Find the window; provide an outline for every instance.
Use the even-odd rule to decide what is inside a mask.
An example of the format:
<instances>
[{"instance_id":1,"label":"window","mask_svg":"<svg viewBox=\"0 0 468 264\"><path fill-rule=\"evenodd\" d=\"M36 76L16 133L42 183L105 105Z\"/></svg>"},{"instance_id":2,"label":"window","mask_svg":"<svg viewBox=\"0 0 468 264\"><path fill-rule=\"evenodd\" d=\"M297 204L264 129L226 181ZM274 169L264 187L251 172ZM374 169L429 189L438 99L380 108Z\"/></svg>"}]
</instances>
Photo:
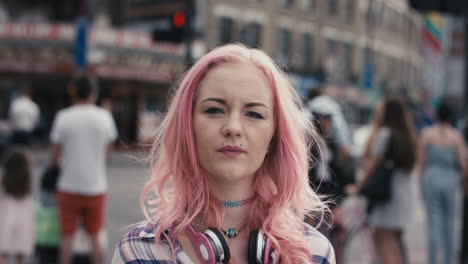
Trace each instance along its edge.
<instances>
[{"instance_id":1,"label":"window","mask_svg":"<svg viewBox=\"0 0 468 264\"><path fill-rule=\"evenodd\" d=\"M312 41L313 39L310 33L304 33L301 35L300 50L301 54L300 59L300 66L301 66L303 70L307 71L311 70L312 60L313 49L313 45Z\"/></svg>"},{"instance_id":2,"label":"window","mask_svg":"<svg viewBox=\"0 0 468 264\"><path fill-rule=\"evenodd\" d=\"M309 14L314 12L315 6L315 0L301 0L300 4L301 8L301 10L303 13L307 13Z\"/></svg>"},{"instance_id":3,"label":"window","mask_svg":"<svg viewBox=\"0 0 468 264\"><path fill-rule=\"evenodd\" d=\"M279 30L278 35L278 50L277 59L279 64L288 64L289 60L289 56L291 48L291 32L287 29L283 28Z\"/></svg>"},{"instance_id":4,"label":"window","mask_svg":"<svg viewBox=\"0 0 468 264\"><path fill-rule=\"evenodd\" d=\"M260 24L255 22L251 22L241 29L240 34L240 41L246 45L252 47L257 48L261 47L261 29L262 29Z\"/></svg>"},{"instance_id":5,"label":"window","mask_svg":"<svg viewBox=\"0 0 468 264\"><path fill-rule=\"evenodd\" d=\"M348 43L344 43L343 46L343 56L342 60L343 64L343 69L345 76L345 77L350 78L352 74L353 62L353 49L352 44Z\"/></svg>"},{"instance_id":6,"label":"window","mask_svg":"<svg viewBox=\"0 0 468 264\"><path fill-rule=\"evenodd\" d=\"M374 8L375 4L374 1L369 1L368 3L368 7L366 11L366 19L367 25L371 25L371 26L375 24L376 20L375 7Z\"/></svg>"},{"instance_id":7,"label":"window","mask_svg":"<svg viewBox=\"0 0 468 264\"><path fill-rule=\"evenodd\" d=\"M327 57L331 56L335 56L335 55L338 51L338 42L335 40L327 38L325 44L325 54Z\"/></svg>"},{"instance_id":8,"label":"window","mask_svg":"<svg viewBox=\"0 0 468 264\"><path fill-rule=\"evenodd\" d=\"M280 0L281 4L281 7L287 9L288 9L292 8L294 4L294 0Z\"/></svg>"},{"instance_id":9,"label":"window","mask_svg":"<svg viewBox=\"0 0 468 264\"><path fill-rule=\"evenodd\" d=\"M338 14L338 0L328 0L326 1L328 5L327 4L327 9L328 15L332 17L336 17Z\"/></svg>"},{"instance_id":10,"label":"window","mask_svg":"<svg viewBox=\"0 0 468 264\"><path fill-rule=\"evenodd\" d=\"M355 15L355 6L354 0L346 0L345 5L345 10L344 8L345 15L345 19L346 23L350 24L354 23Z\"/></svg>"},{"instance_id":11,"label":"window","mask_svg":"<svg viewBox=\"0 0 468 264\"><path fill-rule=\"evenodd\" d=\"M222 17L220 21L220 29L219 42L222 43L229 43L233 41L233 23L234 25L232 18L226 17Z\"/></svg>"}]
</instances>

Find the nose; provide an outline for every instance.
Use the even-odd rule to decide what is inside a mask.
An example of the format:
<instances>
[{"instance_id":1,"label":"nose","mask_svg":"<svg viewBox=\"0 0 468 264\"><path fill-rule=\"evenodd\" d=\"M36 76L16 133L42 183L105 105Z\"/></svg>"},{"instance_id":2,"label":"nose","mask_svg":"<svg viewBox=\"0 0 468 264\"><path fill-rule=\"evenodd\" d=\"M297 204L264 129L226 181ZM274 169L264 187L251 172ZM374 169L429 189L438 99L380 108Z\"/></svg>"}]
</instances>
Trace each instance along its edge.
<instances>
[{"instance_id":1,"label":"nose","mask_svg":"<svg viewBox=\"0 0 468 264\"><path fill-rule=\"evenodd\" d=\"M242 128L241 121L239 116L233 113L228 116L228 117L222 129L222 132L225 137L240 137L242 134Z\"/></svg>"}]
</instances>

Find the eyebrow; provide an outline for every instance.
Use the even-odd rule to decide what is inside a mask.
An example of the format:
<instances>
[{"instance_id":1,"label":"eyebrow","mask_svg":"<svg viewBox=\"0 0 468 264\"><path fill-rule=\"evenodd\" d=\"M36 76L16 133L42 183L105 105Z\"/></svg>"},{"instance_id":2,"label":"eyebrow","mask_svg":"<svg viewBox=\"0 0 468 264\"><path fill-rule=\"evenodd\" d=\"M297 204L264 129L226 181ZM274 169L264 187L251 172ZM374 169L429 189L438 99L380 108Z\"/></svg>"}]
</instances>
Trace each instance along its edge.
<instances>
[{"instance_id":1,"label":"eyebrow","mask_svg":"<svg viewBox=\"0 0 468 264\"><path fill-rule=\"evenodd\" d=\"M212 101L217 102L224 105L228 105L227 104L226 100L219 98L213 98L212 97L204 99L201 103L208 101ZM251 108L249 107L254 107L258 106L268 108L268 109L270 108L266 105L262 103L256 102L250 102L246 104L245 105L245 106Z\"/></svg>"}]
</instances>

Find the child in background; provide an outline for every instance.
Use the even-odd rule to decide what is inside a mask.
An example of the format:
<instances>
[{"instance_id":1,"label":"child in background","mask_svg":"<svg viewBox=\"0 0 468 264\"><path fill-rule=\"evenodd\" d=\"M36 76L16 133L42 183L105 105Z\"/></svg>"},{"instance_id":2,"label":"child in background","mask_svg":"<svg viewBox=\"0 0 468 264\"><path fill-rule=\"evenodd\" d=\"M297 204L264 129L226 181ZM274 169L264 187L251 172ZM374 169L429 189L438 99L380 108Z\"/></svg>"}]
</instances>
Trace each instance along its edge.
<instances>
[{"instance_id":1,"label":"child in background","mask_svg":"<svg viewBox=\"0 0 468 264\"><path fill-rule=\"evenodd\" d=\"M9 258L14 257L18 264L25 263L26 257L30 256L33 251L35 229L34 222L34 204L32 194L32 182L30 158L30 154L23 149L15 148L6 153L3 165L3 173L0 183L0 210L1 214L0 221L0 264L4 264L9 263Z\"/></svg>"},{"instance_id":2,"label":"child in background","mask_svg":"<svg viewBox=\"0 0 468 264\"><path fill-rule=\"evenodd\" d=\"M48 167L42 176L40 185L39 202L36 212L36 254L39 264L49 264L58 262L58 255L60 244L60 234L58 218L58 214L56 196L56 188L59 172L59 168L56 164Z\"/></svg>"}]
</instances>

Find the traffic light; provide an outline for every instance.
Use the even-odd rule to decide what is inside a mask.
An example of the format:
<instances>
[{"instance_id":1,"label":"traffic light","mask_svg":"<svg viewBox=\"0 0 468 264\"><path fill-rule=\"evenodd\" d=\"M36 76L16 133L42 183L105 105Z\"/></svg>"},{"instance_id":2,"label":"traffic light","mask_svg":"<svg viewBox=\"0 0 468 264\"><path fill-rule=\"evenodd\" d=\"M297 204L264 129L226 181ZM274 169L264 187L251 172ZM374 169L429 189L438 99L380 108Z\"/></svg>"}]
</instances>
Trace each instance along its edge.
<instances>
[{"instance_id":1,"label":"traffic light","mask_svg":"<svg viewBox=\"0 0 468 264\"><path fill-rule=\"evenodd\" d=\"M163 16L158 17L157 19L159 23L156 23L157 26L153 29L152 33L152 37L155 42L163 42L180 43L184 41L187 28L186 16L184 11L176 11L169 15Z\"/></svg>"}]
</instances>

